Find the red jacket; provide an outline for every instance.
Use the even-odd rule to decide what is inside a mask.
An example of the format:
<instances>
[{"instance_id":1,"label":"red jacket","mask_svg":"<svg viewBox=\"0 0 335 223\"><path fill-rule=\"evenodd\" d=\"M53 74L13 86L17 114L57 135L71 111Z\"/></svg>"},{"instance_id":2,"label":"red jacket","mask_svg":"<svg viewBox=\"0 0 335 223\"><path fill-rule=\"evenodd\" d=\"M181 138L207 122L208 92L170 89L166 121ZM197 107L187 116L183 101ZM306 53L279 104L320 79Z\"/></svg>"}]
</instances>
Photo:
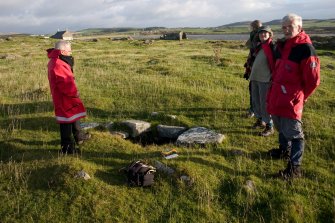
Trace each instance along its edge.
<instances>
[{"instance_id":1,"label":"red jacket","mask_svg":"<svg viewBox=\"0 0 335 223\"><path fill-rule=\"evenodd\" d=\"M56 49L47 49L48 55L50 59L48 66L48 76L50 87L54 108L56 119L58 123L71 123L86 116L86 111L83 104L78 96L78 92L74 80L74 76L70 65L65 62L59 58L61 51Z\"/></svg>"},{"instance_id":2,"label":"red jacket","mask_svg":"<svg viewBox=\"0 0 335 223\"><path fill-rule=\"evenodd\" d=\"M275 68L272 77L272 82L267 97L267 109L269 114L288 118L301 120L304 103L320 83L320 63L309 36L303 31L295 37L282 42L278 42L275 54L276 59Z\"/></svg>"}]
</instances>

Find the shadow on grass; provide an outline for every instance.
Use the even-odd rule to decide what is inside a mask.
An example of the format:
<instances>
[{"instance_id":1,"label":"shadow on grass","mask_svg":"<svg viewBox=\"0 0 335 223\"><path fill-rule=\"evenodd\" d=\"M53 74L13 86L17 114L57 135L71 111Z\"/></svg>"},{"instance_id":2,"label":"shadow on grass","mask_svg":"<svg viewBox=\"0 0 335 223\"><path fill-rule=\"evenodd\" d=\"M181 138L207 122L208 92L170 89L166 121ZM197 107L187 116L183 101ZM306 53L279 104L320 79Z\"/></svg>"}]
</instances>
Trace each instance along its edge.
<instances>
[{"instance_id":1,"label":"shadow on grass","mask_svg":"<svg viewBox=\"0 0 335 223\"><path fill-rule=\"evenodd\" d=\"M46 142L40 141L34 141L36 140L29 141L18 139L12 139L4 142L0 142L0 160L4 162L8 162L13 161L21 162L39 160L49 160L58 155L58 150L54 150L42 149L44 145L55 145L59 144L59 140L54 140ZM28 149L24 148L28 145Z\"/></svg>"}]
</instances>

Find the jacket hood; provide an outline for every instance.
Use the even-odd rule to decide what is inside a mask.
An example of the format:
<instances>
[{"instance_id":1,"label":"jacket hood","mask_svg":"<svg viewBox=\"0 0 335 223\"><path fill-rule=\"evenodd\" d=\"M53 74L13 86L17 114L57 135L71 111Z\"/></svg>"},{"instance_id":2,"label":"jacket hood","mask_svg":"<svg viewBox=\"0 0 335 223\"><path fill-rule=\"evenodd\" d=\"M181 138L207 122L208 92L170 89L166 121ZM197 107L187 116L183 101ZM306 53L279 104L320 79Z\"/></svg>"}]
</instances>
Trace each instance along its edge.
<instances>
[{"instance_id":1,"label":"jacket hood","mask_svg":"<svg viewBox=\"0 0 335 223\"><path fill-rule=\"evenodd\" d=\"M61 56L61 51L57 49L53 48L48 49L47 50L46 49L47 53L48 58L58 58L59 56L60 54Z\"/></svg>"},{"instance_id":2,"label":"jacket hood","mask_svg":"<svg viewBox=\"0 0 335 223\"><path fill-rule=\"evenodd\" d=\"M311 44L312 42L309 36L302 30L298 35L293 38L294 42L294 43L299 44L304 44L306 43Z\"/></svg>"}]
</instances>

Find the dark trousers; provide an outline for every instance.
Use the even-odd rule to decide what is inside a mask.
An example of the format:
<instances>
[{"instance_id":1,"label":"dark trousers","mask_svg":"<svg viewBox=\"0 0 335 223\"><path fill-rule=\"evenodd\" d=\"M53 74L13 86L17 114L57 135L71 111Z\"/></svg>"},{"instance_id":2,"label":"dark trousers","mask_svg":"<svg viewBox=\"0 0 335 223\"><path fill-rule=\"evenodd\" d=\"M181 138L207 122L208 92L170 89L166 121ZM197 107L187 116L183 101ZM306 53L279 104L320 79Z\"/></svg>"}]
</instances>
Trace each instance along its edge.
<instances>
[{"instance_id":1,"label":"dark trousers","mask_svg":"<svg viewBox=\"0 0 335 223\"><path fill-rule=\"evenodd\" d=\"M250 112L254 112L252 100L252 94L251 81L249 81L248 89L249 91L249 102L250 106L249 110Z\"/></svg>"},{"instance_id":2,"label":"dark trousers","mask_svg":"<svg viewBox=\"0 0 335 223\"><path fill-rule=\"evenodd\" d=\"M76 142L77 144L78 142L78 140L81 134L83 134L82 131L80 124L80 121L76 121L73 123L61 123L60 126L61 144L62 148L64 146L68 147L69 146L73 148L74 148Z\"/></svg>"}]
</instances>

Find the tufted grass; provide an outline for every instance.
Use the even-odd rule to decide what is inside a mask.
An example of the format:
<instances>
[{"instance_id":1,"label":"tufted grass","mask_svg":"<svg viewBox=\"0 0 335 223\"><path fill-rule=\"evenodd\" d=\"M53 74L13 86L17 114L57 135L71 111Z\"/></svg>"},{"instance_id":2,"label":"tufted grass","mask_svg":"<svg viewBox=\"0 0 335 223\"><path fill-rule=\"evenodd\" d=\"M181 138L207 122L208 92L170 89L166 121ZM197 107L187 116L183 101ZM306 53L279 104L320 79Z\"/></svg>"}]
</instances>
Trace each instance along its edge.
<instances>
[{"instance_id":1,"label":"tufted grass","mask_svg":"<svg viewBox=\"0 0 335 223\"><path fill-rule=\"evenodd\" d=\"M286 166L284 161L270 160L265 151L277 145L277 135L267 138L261 138L250 128L255 120L245 117L248 104L247 81L243 79L243 64L247 54L242 42L234 41L155 41L151 44L145 44L141 41L112 41L102 37L97 43L78 40L73 41L73 55L75 59L75 75L80 94L89 114L84 122L116 122L128 119L138 119L156 123L206 127L226 135L226 140L221 144L203 148L196 146L192 148L177 147L171 144L142 146L114 137L104 130L90 130L93 136L90 141L81 146L82 155L63 157L58 154L59 144L58 126L54 120L46 70L47 59L45 50L53 46L54 40L34 37L17 37L0 43L0 55L13 54L15 59L0 59L0 222L330 222L335 221L335 169L334 130L335 126L334 111L334 51L319 50L322 66L322 80L319 88L306 104L303 118L306 142L303 166L305 177L289 183L271 176ZM124 176L118 171L135 159L144 159L152 163L158 160L175 169L177 173L172 176L157 172L154 186L150 188L130 188L126 186ZM163 160L159 152L172 148L178 149L179 157L172 160ZM82 168L93 178L87 182L73 177ZM195 181L192 186L186 185L177 177L185 173ZM176 121L165 117L169 114L178 116ZM151 116L151 112L159 112L164 115L155 117ZM234 155L234 150L243 150L243 155ZM253 181L254 188L248 187L247 180Z\"/></svg>"}]
</instances>

